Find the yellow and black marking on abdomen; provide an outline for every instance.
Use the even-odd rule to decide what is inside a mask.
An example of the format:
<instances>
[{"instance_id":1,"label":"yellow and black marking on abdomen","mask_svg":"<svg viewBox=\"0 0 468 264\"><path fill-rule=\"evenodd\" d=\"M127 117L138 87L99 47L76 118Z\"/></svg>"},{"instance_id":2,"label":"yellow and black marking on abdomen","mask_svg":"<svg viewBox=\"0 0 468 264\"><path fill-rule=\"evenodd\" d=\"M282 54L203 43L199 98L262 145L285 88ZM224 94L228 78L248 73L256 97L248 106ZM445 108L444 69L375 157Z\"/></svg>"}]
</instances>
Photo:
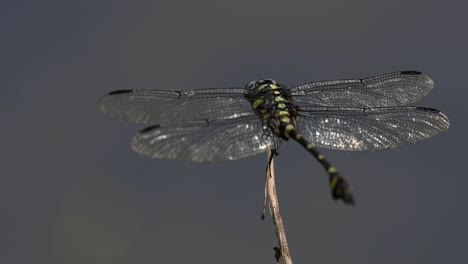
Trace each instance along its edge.
<instances>
[{"instance_id":1,"label":"yellow and black marking on abdomen","mask_svg":"<svg viewBox=\"0 0 468 264\"><path fill-rule=\"evenodd\" d=\"M344 203L349 204L354 204L354 200L351 192L350 187L346 180L338 173L337 169L328 162L324 155L319 152L315 147L301 136L301 134L297 133L295 129L293 129L287 134L292 138L300 144L310 153L316 158L325 169L329 176L329 181L333 199L341 199Z\"/></svg>"},{"instance_id":2,"label":"yellow and black marking on abdomen","mask_svg":"<svg viewBox=\"0 0 468 264\"><path fill-rule=\"evenodd\" d=\"M310 153L314 156L325 169L329 176L330 186L333 198L343 200L347 204L354 204L354 201L349 185L344 178L340 175L335 167L330 164L323 154L322 154L310 143L300 134L297 132L296 128L292 122L285 122L281 121L280 127L280 132L283 138L287 139L292 138L300 144Z\"/></svg>"},{"instance_id":3,"label":"yellow and black marking on abdomen","mask_svg":"<svg viewBox=\"0 0 468 264\"><path fill-rule=\"evenodd\" d=\"M267 126L274 131L277 136L285 140L293 139L303 146L306 150L314 156L326 170L329 176L332 195L334 199L341 199L347 204L353 204L354 202L348 183L339 174L335 167L330 164L321 153L297 131L296 126L297 111L295 106L291 102L291 96L285 86L278 85L274 80L267 79L265 80L258 80L247 85L250 92L246 97L251 101L254 112L262 118L263 124Z\"/></svg>"}]
</instances>

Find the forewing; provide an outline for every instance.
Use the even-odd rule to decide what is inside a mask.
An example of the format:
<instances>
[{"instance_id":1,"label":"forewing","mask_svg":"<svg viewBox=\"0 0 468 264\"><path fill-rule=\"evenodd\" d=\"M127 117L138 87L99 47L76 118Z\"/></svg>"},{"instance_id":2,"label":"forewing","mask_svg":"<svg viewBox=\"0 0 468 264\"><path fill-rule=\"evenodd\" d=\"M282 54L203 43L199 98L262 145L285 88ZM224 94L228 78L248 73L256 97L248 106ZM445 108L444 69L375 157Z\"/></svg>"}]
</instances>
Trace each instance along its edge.
<instances>
[{"instance_id":1,"label":"forewing","mask_svg":"<svg viewBox=\"0 0 468 264\"><path fill-rule=\"evenodd\" d=\"M244 98L244 88L215 88L213 89L205 89L185 91L140 90L124 90L112 92L101 99L99 105L101 111L121 120L152 125L159 124L179 123L199 119L212 119L233 118L250 113L252 110L250 103Z\"/></svg>"},{"instance_id":2,"label":"forewing","mask_svg":"<svg viewBox=\"0 0 468 264\"><path fill-rule=\"evenodd\" d=\"M372 107L387 107L404 105L416 101L430 92L433 87L434 83L430 77L423 73L414 71L401 71L360 79L356 79L325 81L321 81L308 83L291 88L291 93L295 102L300 105L342 107L355 107L359 108Z\"/></svg>"},{"instance_id":3,"label":"forewing","mask_svg":"<svg viewBox=\"0 0 468 264\"><path fill-rule=\"evenodd\" d=\"M140 154L151 158L181 160L195 162L214 162L230 160L234 160L258 154L267 151L269 148L274 149L277 145L277 140L276 136L272 135L271 130L262 126L262 123L257 116L252 115L234 119L203 121L194 121L181 124L160 125L149 127L143 130L132 139L132 148Z\"/></svg>"},{"instance_id":4,"label":"forewing","mask_svg":"<svg viewBox=\"0 0 468 264\"><path fill-rule=\"evenodd\" d=\"M308 107L299 112L299 116L297 122L297 127L300 133L313 144L318 147L340 150L355 151L374 151L388 149L415 142L429 138L439 133L448 129L449 125L448 118L442 113L433 109L420 107L368 108L363 109L353 108L344 109L340 108L320 107Z\"/></svg>"}]
</instances>

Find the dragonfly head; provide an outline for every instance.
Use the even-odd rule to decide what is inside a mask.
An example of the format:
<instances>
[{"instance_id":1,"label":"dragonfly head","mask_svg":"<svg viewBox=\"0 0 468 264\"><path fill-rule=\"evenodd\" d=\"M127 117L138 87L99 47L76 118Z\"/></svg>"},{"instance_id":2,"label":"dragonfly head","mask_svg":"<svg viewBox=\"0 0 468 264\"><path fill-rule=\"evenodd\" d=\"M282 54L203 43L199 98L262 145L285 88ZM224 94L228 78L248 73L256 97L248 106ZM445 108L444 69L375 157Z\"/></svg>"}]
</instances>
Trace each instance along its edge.
<instances>
[{"instance_id":1,"label":"dragonfly head","mask_svg":"<svg viewBox=\"0 0 468 264\"><path fill-rule=\"evenodd\" d=\"M278 85L278 84L275 80L269 79L259 79L252 81L248 83L245 87L247 89L251 90L255 90L259 88L259 87L263 85L267 85L271 84Z\"/></svg>"}]
</instances>

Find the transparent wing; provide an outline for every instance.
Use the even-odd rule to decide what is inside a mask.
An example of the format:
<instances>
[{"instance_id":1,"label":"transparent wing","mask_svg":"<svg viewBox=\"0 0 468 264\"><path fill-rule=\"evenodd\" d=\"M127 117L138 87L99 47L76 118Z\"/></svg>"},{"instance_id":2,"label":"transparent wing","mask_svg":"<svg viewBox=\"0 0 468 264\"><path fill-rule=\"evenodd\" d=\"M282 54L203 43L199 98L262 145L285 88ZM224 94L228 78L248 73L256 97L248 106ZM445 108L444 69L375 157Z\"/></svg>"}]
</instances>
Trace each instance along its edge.
<instances>
[{"instance_id":1,"label":"transparent wing","mask_svg":"<svg viewBox=\"0 0 468 264\"><path fill-rule=\"evenodd\" d=\"M371 107L380 107L401 106L416 101L430 92L433 87L434 83L430 77L423 73L414 71L400 71L361 79L357 79L326 81L321 81L308 83L291 88L291 93L295 102L300 105L343 107L356 107L360 108Z\"/></svg>"},{"instance_id":2,"label":"transparent wing","mask_svg":"<svg viewBox=\"0 0 468 264\"><path fill-rule=\"evenodd\" d=\"M260 119L256 116L246 116L244 117L224 120L198 121L186 122L181 124L161 125L152 126L143 130L132 139L132 148L141 155L161 159L167 159L182 160L196 162L214 162L239 159L245 157L255 155L267 151L269 147L273 149L277 147L279 139L272 134L271 130L263 127Z\"/></svg>"},{"instance_id":3,"label":"transparent wing","mask_svg":"<svg viewBox=\"0 0 468 264\"><path fill-rule=\"evenodd\" d=\"M448 118L442 113L434 109L418 107L363 108L365 109L352 108L308 107L301 111L297 120L297 128L299 132L313 144L318 147L341 150L354 151L374 151L392 148L432 137L440 132L447 130L449 126Z\"/></svg>"},{"instance_id":4,"label":"transparent wing","mask_svg":"<svg viewBox=\"0 0 468 264\"><path fill-rule=\"evenodd\" d=\"M215 88L213 89L205 89L185 91L140 90L124 90L112 92L100 99L99 106L101 111L121 120L152 125L157 124L177 123L199 119L213 119L232 118L252 112L251 104L244 97L244 88Z\"/></svg>"}]
</instances>

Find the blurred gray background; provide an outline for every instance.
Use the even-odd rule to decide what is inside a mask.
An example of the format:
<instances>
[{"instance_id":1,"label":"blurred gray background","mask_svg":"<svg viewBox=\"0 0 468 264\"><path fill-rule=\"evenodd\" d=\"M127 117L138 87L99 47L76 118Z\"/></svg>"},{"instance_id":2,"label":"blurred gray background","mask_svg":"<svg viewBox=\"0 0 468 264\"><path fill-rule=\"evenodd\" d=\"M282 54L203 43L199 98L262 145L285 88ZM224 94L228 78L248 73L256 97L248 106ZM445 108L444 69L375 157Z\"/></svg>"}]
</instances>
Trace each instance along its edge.
<instances>
[{"instance_id":1,"label":"blurred gray background","mask_svg":"<svg viewBox=\"0 0 468 264\"><path fill-rule=\"evenodd\" d=\"M442 110L452 120L449 131L418 144L378 153L324 152L352 183L358 206L350 208L331 200L326 175L321 166L296 143L285 144L276 160L279 196L293 259L297 263L468 263L467 162L467 51L468 43L466 5L463 1L426 0L422 1L264 1L153 1L137 0L27 1L15 0L0 3L0 88L1 147L0 154L0 263L272 263L276 240L271 219L259 222L263 195L265 155L210 166L173 161L153 160L139 156L130 149L129 141L142 126L120 122L100 112L97 107L98 99L111 90L144 88L185 90L205 87L240 86L256 78L269 77L288 85L317 80L361 77L399 70L420 70L430 75L436 83L434 91L416 104Z\"/></svg>"}]
</instances>

